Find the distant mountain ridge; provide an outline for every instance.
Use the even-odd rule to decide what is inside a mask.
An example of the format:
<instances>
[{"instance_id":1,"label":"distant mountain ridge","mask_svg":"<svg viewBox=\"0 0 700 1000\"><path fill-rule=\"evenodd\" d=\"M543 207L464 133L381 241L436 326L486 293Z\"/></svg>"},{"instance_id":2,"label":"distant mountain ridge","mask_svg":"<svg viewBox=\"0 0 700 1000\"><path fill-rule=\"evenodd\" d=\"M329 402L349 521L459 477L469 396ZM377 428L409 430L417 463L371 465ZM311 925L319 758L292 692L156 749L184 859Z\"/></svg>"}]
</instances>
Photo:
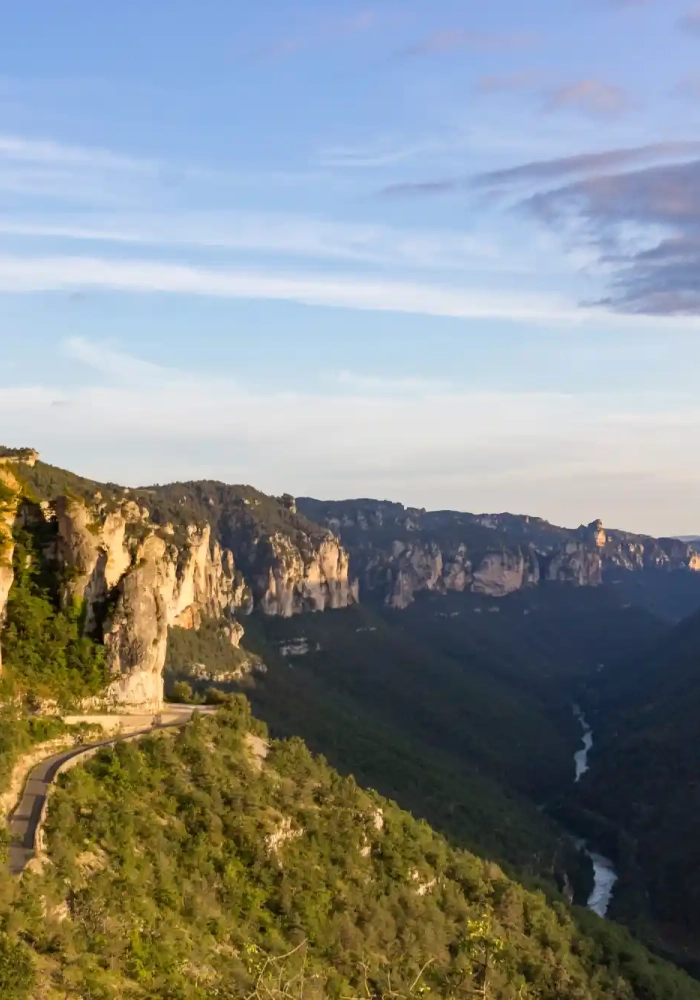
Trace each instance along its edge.
<instances>
[{"instance_id":1,"label":"distant mountain ridge","mask_svg":"<svg viewBox=\"0 0 700 1000\"><path fill-rule=\"evenodd\" d=\"M625 580L626 574L639 572L700 571L700 552L697 545L672 538L659 539L604 527L599 519L576 529L563 528L536 517L506 513L485 514L405 508L400 504L377 500L322 501L304 497L297 500L298 508L312 520L327 525L350 551L352 572L358 574L362 593L373 593L387 604L400 609L409 606L418 591L471 591L499 597L528 586L557 581L586 587ZM691 582L700 607L700 574Z\"/></svg>"},{"instance_id":2,"label":"distant mountain ridge","mask_svg":"<svg viewBox=\"0 0 700 1000\"><path fill-rule=\"evenodd\" d=\"M700 607L700 554L694 545L674 539L657 539L604 529L599 520L571 531L538 518L508 514L480 515L448 511L429 512L377 500L322 501L268 496L252 487L203 480L134 489L96 482L41 462L33 449L0 449L0 629L13 605L13 583L28 559L38 575L23 597L45 601L45 620L51 618L50 600L59 612L71 612L76 656L88 655L79 640L84 636L99 646L91 653L94 668L103 659L109 682L103 696L114 704L156 708L161 704L169 627L198 629L204 620L221 622L222 632L237 647L243 633L240 620L255 610L265 615L290 617L304 612L346 608L361 601L378 601L398 610L409 607L418 592L469 592L495 598L540 585L598 586L606 582L618 583L622 595L634 579L635 601L663 614L655 605L674 589L673 605ZM13 662L21 667L27 656L16 648ZM22 553L23 566L13 567L13 554ZM45 653L35 656L39 675ZM23 629L15 627L7 635L17 637ZM56 697L50 682L46 694Z\"/></svg>"}]
</instances>

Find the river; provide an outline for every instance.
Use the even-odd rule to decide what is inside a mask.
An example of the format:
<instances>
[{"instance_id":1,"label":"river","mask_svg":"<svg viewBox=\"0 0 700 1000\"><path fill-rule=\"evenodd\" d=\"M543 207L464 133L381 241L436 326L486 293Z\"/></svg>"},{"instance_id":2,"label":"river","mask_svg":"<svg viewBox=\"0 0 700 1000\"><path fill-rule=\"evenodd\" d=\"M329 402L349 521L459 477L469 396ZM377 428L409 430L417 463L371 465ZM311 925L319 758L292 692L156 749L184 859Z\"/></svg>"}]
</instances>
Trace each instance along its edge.
<instances>
[{"instance_id":1,"label":"river","mask_svg":"<svg viewBox=\"0 0 700 1000\"><path fill-rule=\"evenodd\" d=\"M606 916L611 900L617 876L613 862L608 858L596 852L590 850L586 842L582 840L579 842L592 862L594 871L594 886L587 902L588 908L602 917ZM581 725L583 732L582 747L574 754L575 774L575 782L579 781L583 774L589 769L588 756L593 744L593 734L584 714L578 705L574 705L574 713Z\"/></svg>"}]
</instances>

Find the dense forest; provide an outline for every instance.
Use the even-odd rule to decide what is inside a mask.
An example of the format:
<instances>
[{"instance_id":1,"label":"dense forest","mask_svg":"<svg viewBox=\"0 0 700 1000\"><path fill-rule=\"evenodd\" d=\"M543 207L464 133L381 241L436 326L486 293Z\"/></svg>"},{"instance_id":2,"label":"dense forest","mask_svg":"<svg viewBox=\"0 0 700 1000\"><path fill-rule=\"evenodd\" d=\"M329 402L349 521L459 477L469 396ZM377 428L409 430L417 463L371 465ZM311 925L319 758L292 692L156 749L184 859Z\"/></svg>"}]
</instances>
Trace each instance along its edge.
<instances>
[{"instance_id":1,"label":"dense forest","mask_svg":"<svg viewBox=\"0 0 700 1000\"><path fill-rule=\"evenodd\" d=\"M691 1000L700 996L700 985L643 950L623 929L518 886L494 864L452 847L427 825L313 757L299 739L266 744L264 727L251 719L247 702L239 696L215 716L199 717L182 729L103 751L87 765L64 775L49 812L48 858L40 871L26 874L19 886L2 877L0 892L0 988L6 1000L123 1000L208 1000L214 998L472 997L553 1000Z\"/></svg>"},{"instance_id":2,"label":"dense forest","mask_svg":"<svg viewBox=\"0 0 700 1000\"><path fill-rule=\"evenodd\" d=\"M700 951L692 944L700 924L700 792L697 780L700 752L700 616L694 615L652 645L643 655L624 660L613 673L602 678L591 699L600 721L601 742L594 755L594 768L581 784L581 803L610 820L625 836L622 860L629 870L636 898L654 919L657 932L674 952L700 969Z\"/></svg>"}]
</instances>

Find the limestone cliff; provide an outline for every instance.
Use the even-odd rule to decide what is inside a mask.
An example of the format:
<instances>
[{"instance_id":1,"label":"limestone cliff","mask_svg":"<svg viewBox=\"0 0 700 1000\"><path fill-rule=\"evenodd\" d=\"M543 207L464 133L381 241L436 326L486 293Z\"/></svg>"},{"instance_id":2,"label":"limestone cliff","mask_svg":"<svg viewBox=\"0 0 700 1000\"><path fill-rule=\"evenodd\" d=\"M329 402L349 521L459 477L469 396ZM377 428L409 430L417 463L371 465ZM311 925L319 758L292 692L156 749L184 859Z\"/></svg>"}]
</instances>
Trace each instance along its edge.
<instances>
[{"instance_id":1,"label":"limestone cliff","mask_svg":"<svg viewBox=\"0 0 700 1000\"><path fill-rule=\"evenodd\" d=\"M654 570L699 572L700 555L695 544L675 539L657 539L604 528L599 519L577 529L564 529L535 517L506 514L473 514L451 511L430 512L385 501L362 500L329 502L300 498L296 505L306 516L335 530L350 553L364 595L379 597L391 607L406 608L420 591L467 591L497 597L547 581L577 586L597 586L626 572L634 573Z\"/></svg>"},{"instance_id":2,"label":"limestone cliff","mask_svg":"<svg viewBox=\"0 0 700 1000\"><path fill-rule=\"evenodd\" d=\"M83 602L87 631L101 629L113 681L104 697L109 701L157 709L162 699L162 678L169 626L197 628L204 618L218 618L249 607L250 595L243 581L236 574L232 554L211 541L211 526L190 526L179 545L172 541L168 529L159 530L151 523L148 512L131 499L104 504L99 497L93 506L74 498L60 497L50 507L57 524L55 555L64 570L64 600Z\"/></svg>"},{"instance_id":3,"label":"limestone cliff","mask_svg":"<svg viewBox=\"0 0 700 1000\"><path fill-rule=\"evenodd\" d=\"M526 586L537 584L541 576L536 553L531 549L492 552L481 556L477 555L474 562L469 558L467 545L462 544L443 550L435 541L405 541L395 540L388 551L373 550L367 559L362 578L368 591L385 592L385 604L398 609L404 609L410 605L419 591L432 591L440 593L470 591L488 596L500 597Z\"/></svg>"},{"instance_id":4,"label":"limestone cliff","mask_svg":"<svg viewBox=\"0 0 700 1000\"><path fill-rule=\"evenodd\" d=\"M287 617L306 610L319 611L345 607L357 601L357 583L351 578L348 554L330 529L314 523L298 512L294 498L287 494L279 498L268 496L250 487L228 485L212 481L202 481L138 490L138 498L149 507L153 519L159 523L174 522L176 533L181 531L183 519L199 524L210 523L214 539L234 554L237 565L251 589L253 604L267 614Z\"/></svg>"},{"instance_id":5,"label":"limestone cliff","mask_svg":"<svg viewBox=\"0 0 700 1000\"><path fill-rule=\"evenodd\" d=\"M13 566L14 543L13 536L13 529L17 512L20 485L13 470L13 459L0 457L0 640L3 625L5 620L8 596L14 579ZM0 672L2 668L2 651L0 642Z\"/></svg>"},{"instance_id":6,"label":"limestone cliff","mask_svg":"<svg viewBox=\"0 0 700 1000\"><path fill-rule=\"evenodd\" d=\"M288 616L302 611L344 607L357 600L357 584L350 580L348 555L331 532L310 523L296 512L293 497L271 498L247 488L222 487L215 502L203 483L176 489L175 499L167 488L129 490L90 482L41 464L29 474L23 510L27 519L47 523L44 557L60 579L60 602L80 605L84 631L104 643L111 682L99 701L144 709L157 709L161 703L169 628L199 629L203 622L218 621L232 646L238 647L244 628L235 618L257 607L266 614ZM0 519L0 530L5 536L5 560L0 571L0 617L12 583L12 524L16 508L15 493L9 492ZM4 476L16 486L11 471Z\"/></svg>"},{"instance_id":7,"label":"limestone cliff","mask_svg":"<svg viewBox=\"0 0 700 1000\"><path fill-rule=\"evenodd\" d=\"M547 562L545 576L546 580L574 584L578 586L599 586L603 581L603 559L598 549L587 548L583 543L571 541L565 544L561 549L556 551Z\"/></svg>"},{"instance_id":8,"label":"limestone cliff","mask_svg":"<svg viewBox=\"0 0 700 1000\"><path fill-rule=\"evenodd\" d=\"M505 551L487 554L480 562L474 574L472 588L474 592L496 597L501 597L527 586L536 585L540 580L540 568L538 558L534 549L517 549L513 551Z\"/></svg>"},{"instance_id":9,"label":"limestone cliff","mask_svg":"<svg viewBox=\"0 0 700 1000\"><path fill-rule=\"evenodd\" d=\"M330 533L315 549L303 551L287 535L275 533L257 543L253 560L256 567L253 578L254 589L260 596L260 607L267 614L288 617L306 610L320 611L345 607L358 601L358 585L349 578L349 556Z\"/></svg>"}]
</instances>

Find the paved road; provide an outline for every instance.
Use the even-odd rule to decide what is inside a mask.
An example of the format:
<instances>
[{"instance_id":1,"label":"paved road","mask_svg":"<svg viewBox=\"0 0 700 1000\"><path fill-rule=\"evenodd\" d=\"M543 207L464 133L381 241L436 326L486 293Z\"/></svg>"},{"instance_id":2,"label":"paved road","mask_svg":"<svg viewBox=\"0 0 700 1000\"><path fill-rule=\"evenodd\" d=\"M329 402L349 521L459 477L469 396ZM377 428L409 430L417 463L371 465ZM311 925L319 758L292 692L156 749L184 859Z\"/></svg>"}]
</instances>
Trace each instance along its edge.
<instances>
[{"instance_id":1,"label":"paved road","mask_svg":"<svg viewBox=\"0 0 700 1000\"><path fill-rule=\"evenodd\" d=\"M140 730L56 753L35 766L29 774L21 799L11 816L8 825L12 841L9 851L9 867L12 874L20 874L35 855L34 845L37 831L50 786L55 779L62 764L71 759L83 755L86 751L112 745L126 739L133 739L161 729L184 726L191 715L192 709L188 711L184 711L178 720L155 724Z\"/></svg>"}]
</instances>

